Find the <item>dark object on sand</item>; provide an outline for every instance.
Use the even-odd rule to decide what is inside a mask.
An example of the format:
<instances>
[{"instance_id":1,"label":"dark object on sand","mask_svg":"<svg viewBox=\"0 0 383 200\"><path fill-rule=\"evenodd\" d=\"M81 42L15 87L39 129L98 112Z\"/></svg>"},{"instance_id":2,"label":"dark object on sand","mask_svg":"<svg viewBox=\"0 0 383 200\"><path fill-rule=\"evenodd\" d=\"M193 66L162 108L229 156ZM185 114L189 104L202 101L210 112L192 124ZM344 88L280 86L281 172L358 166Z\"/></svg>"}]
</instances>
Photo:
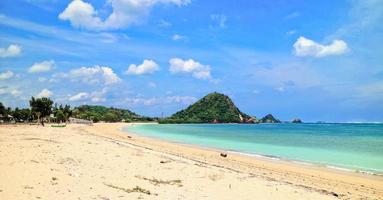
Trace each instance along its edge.
<instances>
[{"instance_id":1,"label":"dark object on sand","mask_svg":"<svg viewBox=\"0 0 383 200\"><path fill-rule=\"evenodd\" d=\"M222 157L225 157L226 159L227 155L226 153L220 153L221 158Z\"/></svg>"}]
</instances>

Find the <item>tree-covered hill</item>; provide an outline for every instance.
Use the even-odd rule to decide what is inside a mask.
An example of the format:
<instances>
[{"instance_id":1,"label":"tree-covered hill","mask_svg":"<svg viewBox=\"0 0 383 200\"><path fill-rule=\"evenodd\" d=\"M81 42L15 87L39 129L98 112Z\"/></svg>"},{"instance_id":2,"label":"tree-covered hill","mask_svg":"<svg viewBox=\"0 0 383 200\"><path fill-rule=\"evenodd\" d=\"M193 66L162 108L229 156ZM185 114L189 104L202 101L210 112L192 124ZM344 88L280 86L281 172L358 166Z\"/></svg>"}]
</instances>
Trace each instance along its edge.
<instances>
[{"instance_id":1,"label":"tree-covered hill","mask_svg":"<svg viewBox=\"0 0 383 200\"><path fill-rule=\"evenodd\" d=\"M275 118L272 114L269 114L267 115L260 120L260 123L281 123L281 121Z\"/></svg>"},{"instance_id":2,"label":"tree-covered hill","mask_svg":"<svg viewBox=\"0 0 383 200\"><path fill-rule=\"evenodd\" d=\"M119 109L111 107L110 108L102 106L87 105L83 105L78 107L74 108L72 116L73 117L81 119L93 120L95 122L101 121L110 122L119 122L123 121L127 122L138 121L153 121L153 119L149 117L145 117L137 114L129 110L125 109Z\"/></svg>"},{"instance_id":3,"label":"tree-covered hill","mask_svg":"<svg viewBox=\"0 0 383 200\"><path fill-rule=\"evenodd\" d=\"M176 113L170 117L158 121L161 123L251 123L253 122L251 117L241 112L235 105L229 97L223 94L218 93L214 92L214 93L209 94L187 108Z\"/></svg>"}]
</instances>

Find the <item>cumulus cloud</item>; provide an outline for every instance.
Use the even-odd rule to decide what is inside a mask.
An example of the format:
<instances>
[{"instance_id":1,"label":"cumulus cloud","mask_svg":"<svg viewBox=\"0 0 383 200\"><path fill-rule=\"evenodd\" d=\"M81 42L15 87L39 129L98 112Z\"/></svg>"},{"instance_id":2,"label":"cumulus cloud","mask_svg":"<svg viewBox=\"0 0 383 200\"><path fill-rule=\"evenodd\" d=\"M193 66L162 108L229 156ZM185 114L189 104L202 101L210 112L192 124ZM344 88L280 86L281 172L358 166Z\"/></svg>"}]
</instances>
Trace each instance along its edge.
<instances>
[{"instance_id":1,"label":"cumulus cloud","mask_svg":"<svg viewBox=\"0 0 383 200\"><path fill-rule=\"evenodd\" d=\"M53 92L51 92L51 91L47 89L43 89L41 92L36 95L38 98L46 97L50 97L53 96Z\"/></svg>"},{"instance_id":2,"label":"cumulus cloud","mask_svg":"<svg viewBox=\"0 0 383 200\"><path fill-rule=\"evenodd\" d=\"M60 76L68 78L72 80L77 80L78 78L81 82L89 84L93 84L102 83L108 85L117 83L121 81L117 74L116 75L110 67L100 66L97 65L93 67L83 67L71 70L68 74L63 74Z\"/></svg>"},{"instance_id":3,"label":"cumulus cloud","mask_svg":"<svg viewBox=\"0 0 383 200\"><path fill-rule=\"evenodd\" d=\"M70 97L69 96L69 101L79 101L84 100L88 98L89 94L84 92L81 92L77 94Z\"/></svg>"},{"instance_id":4,"label":"cumulus cloud","mask_svg":"<svg viewBox=\"0 0 383 200\"><path fill-rule=\"evenodd\" d=\"M5 80L13 77L14 75L14 73L13 72L8 70L9 71L7 71L0 73L0 80Z\"/></svg>"},{"instance_id":5,"label":"cumulus cloud","mask_svg":"<svg viewBox=\"0 0 383 200\"><path fill-rule=\"evenodd\" d=\"M53 60L48 60L50 61L43 61L38 63L34 63L28 70L29 73L35 73L46 72L52 70L55 63Z\"/></svg>"},{"instance_id":6,"label":"cumulus cloud","mask_svg":"<svg viewBox=\"0 0 383 200\"><path fill-rule=\"evenodd\" d=\"M89 100L96 103L103 102L107 101L106 100L105 95L108 91L108 89L107 88L103 88L103 89L99 91L95 91L91 93L83 92L81 92L72 96L70 96L68 100L73 102L80 101L85 101Z\"/></svg>"},{"instance_id":7,"label":"cumulus cloud","mask_svg":"<svg viewBox=\"0 0 383 200\"><path fill-rule=\"evenodd\" d=\"M209 65L204 65L192 59L187 60L183 60L179 58L173 58L169 60L170 68L169 66L169 71L174 74L179 73L191 73L194 78L201 79L208 79L208 80L212 79L211 74L211 69Z\"/></svg>"},{"instance_id":8,"label":"cumulus cloud","mask_svg":"<svg viewBox=\"0 0 383 200\"><path fill-rule=\"evenodd\" d=\"M297 41L293 44L294 50L294 54L297 56L306 56L323 57L333 55L340 55L345 53L349 50L348 49L347 43L342 40L333 40L331 44L325 45L320 44L312 40L308 39L304 37L299 37Z\"/></svg>"},{"instance_id":9,"label":"cumulus cloud","mask_svg":"<svg viewBox=\"0 0 383 200\"><path fill-rule=\"evenodd\" d=\"M18 56L20 53L21 55L21 47L15 44L12 44L10 45L6 48L0 48L0 57L2 58Z\"/></svg>"},{"instance_id":10,"label":"cumulus cloud","mask_svg":"<svg viewBox=\"0 0 383 200\"><path fill-rule=\"evenodd\" d=\"M144 60L142 64L139 65L131 64L126 72L126 74L136 75L140 75L154 73L154 72L159 70L159 67L157 63L156 63L152 60Z\"/></svg>"},{"instance_id":11,"label":"cumulus cloud","mask_svg":"<svg viewBox=\"0 0 383 200\"><path fill-rule=\"evenodd\" d=\"M102 30L123 28L128 26L132 24L136 24L141 22L145 18L149 15L152 7L158 4L172 4L177 6L181 6L189 4L191 0L108 0L107 5L111 6L112 10L111 14L104 19L101 19L93 5L82 0L73 0L65 9L62 13L59 14L59 19L64 20L68 20L73 25L71 26L80 27L92 30Z\"/></svg>"}]
</instances>

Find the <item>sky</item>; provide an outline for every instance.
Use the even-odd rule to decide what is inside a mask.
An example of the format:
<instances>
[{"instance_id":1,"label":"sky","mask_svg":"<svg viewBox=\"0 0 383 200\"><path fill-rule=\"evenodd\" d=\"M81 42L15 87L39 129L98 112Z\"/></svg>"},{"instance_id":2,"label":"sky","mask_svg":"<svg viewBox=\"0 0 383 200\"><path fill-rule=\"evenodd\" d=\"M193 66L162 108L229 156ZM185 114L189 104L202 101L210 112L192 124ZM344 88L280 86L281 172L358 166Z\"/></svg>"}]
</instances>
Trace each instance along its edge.
<instances>
[{"instance_id":1,"label":"sky","mask_svg":"<svg viewBox=\"0 0 383 200\"><path fill-rule=\"evenodd\" d=\"M150 116L167 116L186 107L207 94L216 91L228 95L243 112L260 118L269 113L282 120L299 118L307 122L323 121L334 122L383 122L383 114L383 1L379 0L341 0L337 1L277 0L271 1L253 0L53 0L0 0L0 101L11 107L27 107L30 96L49 97L56 102L76 106L84 104L111 106L129 109L140 114Z\"/></svg>"}]
</instances>

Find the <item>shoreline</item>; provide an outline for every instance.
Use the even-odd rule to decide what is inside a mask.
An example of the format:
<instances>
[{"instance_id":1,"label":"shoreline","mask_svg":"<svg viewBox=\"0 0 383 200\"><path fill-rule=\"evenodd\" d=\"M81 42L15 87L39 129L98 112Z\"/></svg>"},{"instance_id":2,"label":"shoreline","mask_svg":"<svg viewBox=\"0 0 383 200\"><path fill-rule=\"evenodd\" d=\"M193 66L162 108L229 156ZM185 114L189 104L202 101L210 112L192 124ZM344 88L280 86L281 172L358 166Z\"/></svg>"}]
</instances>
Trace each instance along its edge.
<instances>
[{"instance_id":1,"label":"shoreline","mask_svg":"<svg viewBox=\"0 0 383 200\"><path fill-rule=\"evenodd\" d=\"M379 192L383 195L383 175L372 173L366 173L362 171L346 170L324 166L316 165L314 164L306 165L299 162L294 162L281 159L273 159L265 157L257 157L241 154L237 152L229 157L234 157L233 160L239 160L245 164L248 164L258 166L260 165L265 168L270 168L265 170L268 171L277 168L285 168L284 172L288 174L291 173L300 173L308 176L305 178L314 177L314 174L319 175L319 178L324 178L328 180L335 179L336 182L341 181L335 185L337 185L341 182L346 183L349 181L351 185L360 186L364 188L368 185L372 188L377 187ZM143 136L122 130L123 126L136 125L140 123L136 123L134 124L126 124L117 129L123 134L134 136L136 142L143 146L152 148L157 151L160 151L172 154L179 155L183 153L184 148L188 149L188 151L202 151L202 153L208 153L210 157L213 153L219 160L219 154L223 151L219 149L183 143L166 141L162 139ZM165 150L167 145L174 145L181 153ZM227 165L214 164L212 165L228 169ZM310 184L306 185L297 184L298 186L309 187ZM242 171L253 173L252 170L247 169ZM199 160L195 158L186 156L187 159ZM157 149L158 144L163 149ZM236 171L237 166L231 169ZM327 189L318 189L319 192ZM354 188L358 191L361 188ZM210 162L205 159L206 163ZM350 191L346 191L346 193L350 193ZM375 198L378 199L383 199L383 198ZM146 122L141 124L147 124Z\"/></svg>"},{"instance_id":2,"label":"shoreline","mask_svg":"<svg viewBox=\"0 0 383 200\"><path fill-rule=\"evenodd\" d=\"M0 126L0 177L5 177L0 180L0 199L78 199L125 199L234 199L240 197L244 199L352 199L383 199L383 178L379 176L337 170L305 165L286 161L252 157L228 152L228 156L224 158L220 156L221 150L204 148L162 141L156 139L143 137L122 131L122 127L131 125L124 123L97 123L92 126L70 124L63 128L44 127L28 125ZM133 188L142 188L137 191Z\"/></svg>"},{"instance_id":3,"label":"shoreline","mask_svg":"<svg viewBox=\"0 0 383 200\"><path fill-rule=\"evenodd\" d=\"M245 156L250 158L259 159L263 159L271 161L280 161L284 163L291 164L295 164L314 167L320 169L324 169L335 170L341 172L349 172L357 174L363 174L381 177L383 177L383 171L365 169L351 168L340 166L315 162L300 160L291 159L270 155L266 155L254 153L250 153L238 151L231 149L227 149L215 147L209 147L196 144L187 143L175 141L168 140L160 138L142 135L135 133L129 132L129 130L123 130L124 127L132 126L136 125L140 125L159 124L157 123L129 123L125 125L127 126L120 127L119 130L120 131L127 134L133 135L136 137L140 137L148 140L152 140L179 145L186 146L199 149L203 149L218 152L225 152L235 154L239 156ZM229 124L231 123L226 123Z\"/></svg>"}]
</instances>

